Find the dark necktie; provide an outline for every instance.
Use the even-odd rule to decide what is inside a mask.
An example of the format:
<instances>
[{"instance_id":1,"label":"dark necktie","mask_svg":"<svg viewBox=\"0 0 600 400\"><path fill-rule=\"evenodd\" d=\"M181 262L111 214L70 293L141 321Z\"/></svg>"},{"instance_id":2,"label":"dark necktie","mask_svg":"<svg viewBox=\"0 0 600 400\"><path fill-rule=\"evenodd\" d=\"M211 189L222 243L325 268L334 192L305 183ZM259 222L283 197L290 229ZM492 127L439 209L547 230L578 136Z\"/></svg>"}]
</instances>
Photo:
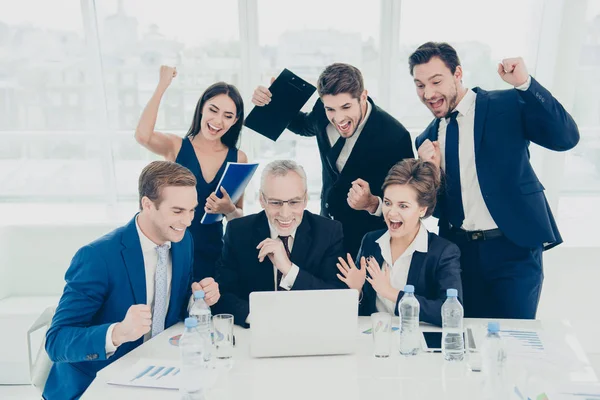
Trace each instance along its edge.
<instances>
[{"instance_id":1,"label":"dark necktie","mask_svg":"<svg viewBox=\"0 0 600 400\"><path fill-rule=\"evenodd\" d=\"M328 152L326 155L327 160L328 160L330 165L334 171L339 172L336 165L337 159L338 159L343 148L346 140L346 138L340 136L337 140L333 146Z\"/></svg>"},{"instance_id":2,"label":"dark necktie","mask_svg":"<svg viewBox=\"0 0 600 400\"><path fill-rule=\"evenodd\" d=\"M290 236L279 236L280 240L283 242L284 248L289 259L291 260L291 254L289 248L289 240ZM277 269L277 281L276 290L279 290L279 286L281 282L282 276L281 270Z\"/></svg>"},{"instance_id":3,"label":"dark necktie","mask_svg":"<svg viewBox=\"0 0 600 400\"><path fill-rule=\"evenodd\" d=\"M447 209L448 220L453 227L460 228L464 220L464 213L462 200L460 174L459 151L459 132L457 120L458 111L454 111L450 116L450 120L446 129L445 158L446 173Z\"/></svg>"}]
</instances>

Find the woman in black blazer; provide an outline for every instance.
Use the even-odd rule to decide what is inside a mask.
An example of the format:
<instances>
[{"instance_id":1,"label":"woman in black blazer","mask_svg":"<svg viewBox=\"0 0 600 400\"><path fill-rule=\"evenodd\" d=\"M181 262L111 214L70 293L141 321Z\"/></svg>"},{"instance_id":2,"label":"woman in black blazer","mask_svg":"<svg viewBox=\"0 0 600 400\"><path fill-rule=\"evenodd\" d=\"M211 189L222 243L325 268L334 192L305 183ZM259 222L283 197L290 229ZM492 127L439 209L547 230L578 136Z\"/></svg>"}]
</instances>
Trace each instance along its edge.
<instances>
[{"instance_id":1,"label":"woman in black blazer","mask_svg":"<svg viewBox=\"0 0 600 400\"><path fill-rule=\"evenodd\" d=\"M415 286L415 296L420 304L420 320L436 325L441 326L441 307L446 298L446 290L450 288L457 289L462 299L462 287L460 273L460 251L456 245L428 231L421 221L431 215L435 207L437 194L440 184L440 177L432 164L414 159L406 159L396 164L389 172L383 184L383 196L382 213L388 228L367 233L363 238L355 263L349 254L347 261L339 257L338 268L340 272L337 277L351 288L362 291L362 298L359 308L359 315L369 315L378 311L388 312L398 316L398 303L404 294L403 289L406 284Z\"/></svg>"}]
</instances>

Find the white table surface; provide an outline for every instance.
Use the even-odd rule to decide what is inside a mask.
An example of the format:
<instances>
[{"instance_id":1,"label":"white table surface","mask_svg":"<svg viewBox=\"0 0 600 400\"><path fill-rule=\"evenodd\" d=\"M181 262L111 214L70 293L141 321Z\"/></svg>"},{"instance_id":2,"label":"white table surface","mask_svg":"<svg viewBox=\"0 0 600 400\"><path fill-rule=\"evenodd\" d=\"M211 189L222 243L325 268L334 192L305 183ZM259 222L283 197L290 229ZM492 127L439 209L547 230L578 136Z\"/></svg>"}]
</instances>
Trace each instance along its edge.
<instances>
[{"instance_id":1,"label":"white table surface","mask_svg":"<svg viewBox=\"0 0 600 400\"><path fill-rule=\"evenodd\" d=\"M482 399L482 373L470 371L466 362L446 362L440 353L420 353L416 356L406 357L398 354L395 339L391 358L379 359L372 356L372 337L361 332L371 327L370 317L359 317L358 350L354 355L274 358L255 359L249 356L250 331L235 326L236 345L229 368L223 368L215 387L208 393L207 399L287 399L374 399L383 398L426 399ZM539 331L545 347L547 358L536 360L523 356L508 355L508 366L512 381L517 383L521 389L550 392L566 382L597 382L597 378L571 328L567 321L501 320L501 329L521 328ZM179 399L179 391L116 386L107 383L110 377L123 373L141 358L179 360L179 348L170 344L168 339L184 331L181 323L170 328L99 372L97 377L84 394L82 399ZM473 327L479 346L488 320L466 319L464 325ZM441 330L433 326L421 325L423 331Z\"/></svg>"}]
</instances>

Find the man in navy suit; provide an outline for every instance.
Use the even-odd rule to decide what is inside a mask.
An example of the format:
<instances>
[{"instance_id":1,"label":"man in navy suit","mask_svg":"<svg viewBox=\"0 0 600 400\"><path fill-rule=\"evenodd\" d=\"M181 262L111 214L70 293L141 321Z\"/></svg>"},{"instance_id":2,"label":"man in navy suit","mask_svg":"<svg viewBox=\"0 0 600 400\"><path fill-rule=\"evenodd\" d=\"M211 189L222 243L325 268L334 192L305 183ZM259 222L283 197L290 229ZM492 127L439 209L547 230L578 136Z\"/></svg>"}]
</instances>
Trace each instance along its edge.
<instances>
[{"instance_id":1,"label":"man in navy suit","mask_svg":"<svg viewBox=\"0 0 600 400\"><path fill-rule=\"evenodd\" d=\"M567 151L579 142L579 133L575 122L556 99L529 74L521 58L504 59L498 66L498 75L515 89L487 91L480 88L468 89L462 85L463 71L456 51L449 44L428 42L419 47L409 58L409 67L415 83L418 96L436 118L416 140L419 158L432 162L444 171L445 188L441 193L434 217L439 217L439 234L455 243L460 247L465 312L465 316L482 317L535 319L543 280L542 251L560 244L562 240L540 183L530 163L529 156L530 141L554 151Z\"/></svg>"},{"instance_id":2,"label":"man in navy suit","mask_svg":"<svg viewBox=\"0 0 600 400\"><path fill-rule=\"evenodd\" d=\"M249 321L249 296L251 292L261 291L335 289L346 287L337 278L337 258L343 255L343 236L341 223L313 214L306 210L307 198L306 176L303 168L291 160L273 161L263 169L260 193L260 202L265 211L228 222L225 235L222 256L216 267L216 278L223 296L215 308L215 312L233 314L235 323L247 328Z\"/></svg>"},{"instance_id":3,"label":"man in navy suit","mask_svg":"<svg viewBox=\"0 0 600 400\"><path fill-rule=\"evenodd\" d=\"M46 336L46 350L53 363L43 394L46 400L79 398L95 378L97 372L182 319L186 312L191 290L205 290L208 305L216 304L220 296L218 287L213 278L206 278L200 282L192 284L193 246L191 236L186 230L193 218L197 202L195 176L186 168L169 161L155 161L144 168L139 179L140 212L126 225L81 248L74 257L65 277L66 285L55 315Z\"/></svg>"}]
</instances>

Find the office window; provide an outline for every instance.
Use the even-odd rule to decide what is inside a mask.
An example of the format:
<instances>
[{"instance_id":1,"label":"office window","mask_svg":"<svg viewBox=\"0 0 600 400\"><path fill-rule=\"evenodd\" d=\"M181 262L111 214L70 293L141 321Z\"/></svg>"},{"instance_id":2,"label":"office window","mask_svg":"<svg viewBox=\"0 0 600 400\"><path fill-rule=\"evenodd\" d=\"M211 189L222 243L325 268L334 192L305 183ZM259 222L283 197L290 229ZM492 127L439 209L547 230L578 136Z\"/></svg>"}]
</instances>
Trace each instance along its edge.
<instances>
[{"instance_id":1,"label":"office window","mask_svg":"<svg viewBox=\"0 0 600 400\"><path fill-rule=\"evenodd\" d=\"M464 72L463 84L468 87L479 86L487 90L496 89L505 89L510 87L497 75L497 65L503 58L519 56L523 57L529 72L535 76L536 60L536 53L539 37L543 4L543 0L510 0L503 2L501 6L490 8L488 3L476 0L460 0L449 3L442 0L436 0L427 2L407 1L402 2L396 73L392 75L392 88L391 111L406 127L418 134L426 127L433 118L431 112L421 103L416 94L414 83L408 69L408 57L420 45L429 41L448 42L457 50Z\"/></svg>"},{"instance_id":2,"label":"office window","mask_svg":"<svg viewBox=\"0 0 600 400\"><path fill-rule=\"evenodd\" d=\"M93 102L89 102L91 83L85 78L90 70L79 0L62 0L54 2L25 0L17 2L4 2L0 7L0 133L3 149L0 161L0 202L5 203L46 203L65 201L105 201L106 182L103 164L103 146L94 132ZM4 203L2 211L8 216L11 212ZM59 6L61 13L55 12Z\"/></svg>"},{"instance_id":3,"label":"office window","mask_svg":"<svg viewBox=\"0 0 600 400\"><path fill-rule=\"evenodd\" d=\"M575 97L573 105L572 115L578 125L581 136L579 144L572 150L566 153L562 186L559 201L559 220L566 246L600 246L600 237L596 233L600 218L597 207L600 202L600 100L598 96L600 89L600 0L589 1L585 21L585 31L583 45L579 56L577 72L572 79L575 89Z\"/></svg>"},{"instance_id":4,"label":"office window","mask_svg":"<svg viewBox=\"0 0 600 400\"><path fill-rule=\"evenodd\" d=\"M369 95L377 101L379 58L379 36L380 6L379 2L367 3L355 0L342 0L328 1L308 0L292 10L288 3L275 0L258 0L258 28L259 36L261 85L269 86L271 76L275 77L286 67L315 86L319 75L326 66L335 62L344 62L355 66L361 70ZM321 166L316 139L301 137L286 130L276 143L257 135L253 140L257 157L255 161L265 164L276 159L292 158L304 167L308 178L309 210L319 213L320 207L320 192L322 184ZM258 191L246 192L246 198L249 203L250 210L258 210ZM307 103L303 110L310 111L318 97L316 93ZM259 168L252 184L256 189L259 185L259 176L263 168ZM293 18L289 17L290 12L295 13Z\"/></svg>"},{"instance_id":5,"label":"office window","mask_svg":"<svg viewBox=\"0 0 600 400\"><path fill-rule=\"evenodd\" d=\"M158 83L160 65L176 66L178 73L162 99L155 130L183 135L188 131L198 101L203 91L212 84L221 80L239 86L240 55L237 4L235 0L221 1L217 3L192 0L177 0L167 3L138 0L96 1L96 6L103 71L106 86L108 125L111 132L118 201L135 201L137 197L137 180L142 168L151 160L160 158L135 143L134 132L143 109L152 95Z\"/></svg>"}]
</instances>

